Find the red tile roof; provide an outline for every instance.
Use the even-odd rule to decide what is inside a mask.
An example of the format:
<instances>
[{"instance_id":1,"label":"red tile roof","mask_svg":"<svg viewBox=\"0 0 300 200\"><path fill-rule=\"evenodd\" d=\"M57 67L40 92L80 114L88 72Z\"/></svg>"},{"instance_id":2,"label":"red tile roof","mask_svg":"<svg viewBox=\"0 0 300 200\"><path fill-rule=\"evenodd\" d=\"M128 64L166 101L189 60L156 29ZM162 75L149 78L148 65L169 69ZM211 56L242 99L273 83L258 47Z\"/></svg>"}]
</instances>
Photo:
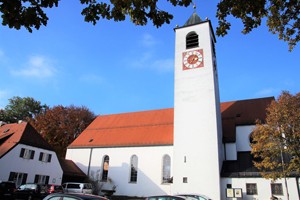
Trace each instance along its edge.
<instances>
[{"instance_id":1,"label":"red tile roof","mask_svg":"<svg viewBox=\"0 0 300 200\"><path fill-rule=\"evenodd\" d=\"M53 149L43 138L30 124L26 122L21 122L23 123L19 123L5 124L1 126L0 127L0 158L1 158L18 144L23 144L32 146L53 151Z\"/></svg>"},{"instance_id":2,"label":"red tile roof","mask_svg":"<svg viewBox=\"0 0 300 200\"><path fill-rule=\"evenodd\" d=\"M136 146L167 145L173 145L173 134L174 110L170 107L169 109L153 110L147 111L117 114L98 116L79 136L68 148L98 147L113 147ZM226 142L235 142L235 126L238 125L255 124L255 120L258 119L264 120L266 115L266 108L274 98L272 96L267 98L253 99L227 102L221 103L221 107L223 127L223 140Z\"/></svg>"},{"instance_id":3,"label":"red tile roof","mask_svg":"<svg viewBox=\"0 0 300 200\"><path fill-rule=\"evenodd\" d=\"M129 113L98 116L80 135L69 147L80 147L87 146L85 147L98 146L104 147L121 146L139 146L162 145L172 145L173 143L173 134L173 109L164 109L160 110L156 110L140 112L135 112Z\"/></svg>"},{"instance_id":4,"label":"red tile roof","mask_svg":"<svg viewBox=\"0 0 300 200\"><path fill-rule=\"evenodd\" d=\"M86 174L71 160L60 158L59 159L59 160L61 167L63 171L64 176L75 176L86 177Z\"/></svg>"},{"instance_id":5,"label":"red tile roof","mask_svg":"<svg viewBox=\"0 0 300 200\"><path fill-rule=\"evenodd\" d=\"M266 109L274 99L274 97L266 97L268 98L263 98L243 100L227 102L221 103L222 120L223 134L223 142L235 142L236 136L236 125L254 125L257 119L264 121L266 117Z\"/></svg>"}]
</instances>

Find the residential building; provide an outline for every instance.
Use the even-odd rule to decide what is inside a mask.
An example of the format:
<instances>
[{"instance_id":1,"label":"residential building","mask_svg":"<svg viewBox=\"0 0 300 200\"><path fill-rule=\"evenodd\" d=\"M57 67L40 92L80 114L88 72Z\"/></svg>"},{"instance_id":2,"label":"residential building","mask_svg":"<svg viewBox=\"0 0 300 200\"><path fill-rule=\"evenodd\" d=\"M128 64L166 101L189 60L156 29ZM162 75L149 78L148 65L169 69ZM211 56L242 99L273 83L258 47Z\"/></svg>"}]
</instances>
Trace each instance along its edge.
<instances>
[{"instance_id":1,"label":"residential building","mask_svg":"<svg viewBox=\"0 0 300 200\"><path fill-rule=\"evenodd\" d=\"M19 123L8 124L1 122L0 131L0 180L5 181L14 181L17 187L18 186L25 183L57 184L61 184L62 180L63 172L55 151L53 149L43 138L29 123L20 121Z\"/></svg>"}]
</instances>

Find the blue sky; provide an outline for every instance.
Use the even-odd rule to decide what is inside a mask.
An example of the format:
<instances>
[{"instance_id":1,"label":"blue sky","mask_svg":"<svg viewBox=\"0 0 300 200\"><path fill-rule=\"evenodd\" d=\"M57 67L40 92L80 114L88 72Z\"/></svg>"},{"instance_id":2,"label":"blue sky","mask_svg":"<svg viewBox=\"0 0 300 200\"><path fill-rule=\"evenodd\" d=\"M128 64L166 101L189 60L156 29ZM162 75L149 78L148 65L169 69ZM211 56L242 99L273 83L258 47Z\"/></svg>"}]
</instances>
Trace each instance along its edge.
<instances>
[{"instance_id":1,"label":"blue sky","mask_svg":"<svg viewBox=\"0 0 300 200\"><path fill-rule=\"evenodd\" d=\"M173 107L174 48L175 34L173 28L177 25L182 26L193 13L193 8L174 7L165 1L161 1L160 7L174 14L174 18L169 25L158 28L154 27L151 22L145 26L136 26L128 20L121 22L102 20L95 26L85 22L80 14L82 7L78 1L61 1L58 8L48 10L48 25L30 33L24 29L16 30L1 26L0 31L0 108L4 108L12 96L30 97L50 106L60 105L67 106L71 105L80 106L85 106L97 115L167 108ZM278 36L270 33L264 24L247 35L241 33L242 23L231 17L232 26L227 37L217 37L216 47L221 101L227 101L274 96L278 97L282 90L287 90L294 94L299 92L299 83L300 65L299 61L300 49L299 44L291 53L286 43L278 40ZM217 1L204 0L197 4L197 13L203 19L207 16L211 21L215 30L218 21L215 17Z\"/></svg>"}]
</instances>

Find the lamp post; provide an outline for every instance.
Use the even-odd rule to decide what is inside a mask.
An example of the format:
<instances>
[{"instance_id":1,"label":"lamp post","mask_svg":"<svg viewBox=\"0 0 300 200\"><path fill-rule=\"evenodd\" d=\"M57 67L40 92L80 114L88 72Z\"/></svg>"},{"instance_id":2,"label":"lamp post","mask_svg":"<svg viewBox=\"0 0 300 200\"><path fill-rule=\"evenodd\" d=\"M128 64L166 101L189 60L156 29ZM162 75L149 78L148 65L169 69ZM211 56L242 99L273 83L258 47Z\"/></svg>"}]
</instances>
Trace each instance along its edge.
<instances>
[{"instance_id":1,"label":"lamp post","mask_svg":"<svg viewBox=\"0 0 300 200\"><path fill-rule=\"evenodd\" d=\"M284 176L285 185L286 189L287 200L289 200L289 195L287 181L285 169L285 164L283 154L282 148L280 149L281 157L282 169Z\"/></svg>"}]
</instances>

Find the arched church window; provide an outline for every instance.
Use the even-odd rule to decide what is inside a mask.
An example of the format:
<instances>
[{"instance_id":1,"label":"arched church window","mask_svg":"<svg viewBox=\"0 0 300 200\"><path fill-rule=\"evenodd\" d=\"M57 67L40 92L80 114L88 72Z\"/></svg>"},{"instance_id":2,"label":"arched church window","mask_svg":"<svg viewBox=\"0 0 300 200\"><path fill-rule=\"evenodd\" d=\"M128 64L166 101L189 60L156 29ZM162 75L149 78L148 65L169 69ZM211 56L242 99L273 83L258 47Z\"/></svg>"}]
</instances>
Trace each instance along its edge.
<instances>
[{"instance_id":1,"label":"arched church window","mask_svg":"<svg viewBox=\"0 0 300 200\"><path fill-rule=\"evenodd\" d=\"M131 183L135 183L137 182L138 166L138 157L136 155L132 155L134 156L131 156L130 165L130 181Z\"/></svg>"},{"instance_id":2,"label":"arched church window","mask_svg":"<svg viewBox=\"0 0 300 200\"><path fill-rule=\"evenodd\" d=\"M163 157L163 161L162 176L162 183L172 183L171 172L171 159L169 155L164 155Z\"/></svg>"},{"instance_id":3,"label":"arched church window","mask_svg":"<svg viewBox=\"0 0 300 200\"><path fill-rule=\"evenodd\" d=\"M188 33L186 37L186 49L197 47L199 46L198 34L197 36L196 32L193 31L193 32Z\"/></svg>"},{"instance_id":4,"label":"arched church window","mask_svg":"<svg viewBox=\"0 0 300 200\"><path fill-rule=\"evenodd\" d=\"M107 181L108 177L109 161L109 156L105 155L103 160L102 169L102 174L101 181Z\"/></svg>"}]
</instances>

